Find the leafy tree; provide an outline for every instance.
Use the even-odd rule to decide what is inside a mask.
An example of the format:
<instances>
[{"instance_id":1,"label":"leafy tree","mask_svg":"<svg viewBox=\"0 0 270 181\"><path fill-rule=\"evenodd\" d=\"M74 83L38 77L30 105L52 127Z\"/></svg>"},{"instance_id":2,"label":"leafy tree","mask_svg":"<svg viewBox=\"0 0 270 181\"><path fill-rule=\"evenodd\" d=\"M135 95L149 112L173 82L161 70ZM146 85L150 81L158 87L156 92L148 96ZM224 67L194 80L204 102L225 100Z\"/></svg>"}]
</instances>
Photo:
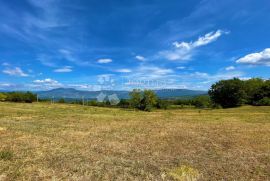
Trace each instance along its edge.
<instances>
[{"instance_id":1,"label":"leafy tree","mask_svg":"<svg viewBox=\"0 0 270 181\"><path fill-rule=\"evenodd\" d=\"M139 89L135 89L129 94L130 96L130 103L133 108L135 108L140 109L141 105L142 95L141 96L141 91Z\"/></svg>"},{"instance_id":2,"label":"leafy tree","mask_svg":"<svg viewBox=\"0 0 270 181\"><path fill-rule=\"evenodd\" d=\"M258 105L260 101L261 100L265 98L270 98L270 80L265 81L264 83L257 91L254 95L254 96L253 100L256 105Z\"/></svg>"},{"instance_id":3,"label":"leafy tree","mask_svg":"<svg viewBox=\"0 0 270 181\"><path fill-rule=\"evenodd\" d=\"M237 78L233 78L235 79L226 80L222 80L212 85L208 93L209 93L211 100L216 104L218 104L225 108L234 107L242 105L246 100L246 93L244 87L244 82Z\"/></svg>"},{"instance_id":4,"label":"leafy tree","mask_svg":"<svg viewBox=\"0 0 270 181\"><path fill-rule=\"evenodd\" d=\"M246 98L247 102L245 103L252 104L253 104L254 100L254 97L258 92L264 84L264 80L260 78L254 78L244 81L244 88L247 96Z\"/></svg>"},{"instance_id":5,"label":"leafy tree","mask_svg":"<svg viewBox=\"0 0 270 181\"><path fill-rule=\"evenodd\" d=\"M155 107L157 103L157 97L155 93L156 92L154 92L151 90L144 90L143 95L143 99L141 101L141 110L150 111L154 108L152 107Z\"/></svg>"}]
</instances>

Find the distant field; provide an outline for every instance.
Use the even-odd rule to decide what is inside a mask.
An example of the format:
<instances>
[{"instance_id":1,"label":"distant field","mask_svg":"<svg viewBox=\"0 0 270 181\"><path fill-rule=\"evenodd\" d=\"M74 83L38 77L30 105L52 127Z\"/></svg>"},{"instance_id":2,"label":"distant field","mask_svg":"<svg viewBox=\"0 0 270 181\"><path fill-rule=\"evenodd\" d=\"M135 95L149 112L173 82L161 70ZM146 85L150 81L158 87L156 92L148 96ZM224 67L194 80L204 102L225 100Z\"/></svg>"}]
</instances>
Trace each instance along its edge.
<instances>
[{"instance_id":1,"label":"distant field","mask_svg":"<svg viewBox=\"0 0 270 181\"><path fill-rule=\"evenodd\" d=\"M270 107L244 107L233 109L206 110L190 109L180 109L151 112L142 112L130 110L90 107L76 105L58 104L52 105L44 103L23 104L9 103L0 103L0 181L5 180L178 180L270 180Z\"/></svg>"}]
</instances>

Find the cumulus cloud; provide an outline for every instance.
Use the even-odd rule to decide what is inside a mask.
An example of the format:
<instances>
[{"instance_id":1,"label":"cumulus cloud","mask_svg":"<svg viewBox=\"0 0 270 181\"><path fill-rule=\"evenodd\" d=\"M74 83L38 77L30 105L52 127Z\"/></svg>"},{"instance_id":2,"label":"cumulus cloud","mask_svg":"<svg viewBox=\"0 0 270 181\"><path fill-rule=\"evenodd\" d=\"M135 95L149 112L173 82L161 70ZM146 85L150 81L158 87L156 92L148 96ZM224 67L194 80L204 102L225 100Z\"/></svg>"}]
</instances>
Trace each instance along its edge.
<instances>
[{"instance_id":1,"label":"cumulus cloud","mask_svg":"<svg viewBox=\"0 0 270 181\"><path fill-rule=\"evenodd\" d=\"M64 66L66 67L59 68L54 70L54 72L61 73L65 73L72 72L72 67L70 66Z\"/></svg>"},{"instance_id":2,"label":"cumulus cloud","mask_svg":"<svg viewBox=\"0 0 270 181\"><path fill-rule=\"evenodd\" d=\"M56 80L48 78L45 79L41 80L34 80L33 83L35 83L30 86L33 88L42 90L47 89L51 89L56 88L64 86Z\"/></svg>"},{"instance_id":3,"label":"cumulus cloud","mask_svg":"<svg viewBox=\"0 0 270 181\"><path fill-rule=\"evenodd\" d=\"M192 57L194 53L194 50L202 46L204 46L211 43L215 41L221 36L224 34L226 34L230 33L222 30L218 30L215 32L211 32L206 34L206 35L199 37L196 41L192 42L174 42L173 45L174 46L172 50L168 50L159 52L159 54L160 56L169 60L190 60Z\"/></svg>"},{"instance_id":4,"label":"cumulus cloud","mask_svg":"<svg viewBox=\"0 0 270 181\"><path fill-rule=\"evenodd\" d=\"M230 71L230 70L234 70L236 68L233 66L229 66L225 68L225 70Z\"/></svg>"},{"instance_id":5,"label":"cumulus cloud","mask_svg":"<svg viewBox=\"0 0 270 181\"><path fill-rule=\"evenodd\" d=\"M146 58L140 55L135 56L136 59L140 61L145 61L146 59Z\"/></svg>"},{"instance_id":6,"label":"cumulus cloud","mask_svg":"<svg viewBox=\"0 0 270 181\"><path fill-rule=\"evenodd\" d=\"M111 63L112 61L113 60L108 58L106 59L100 59L96 61L101 64Z\"/></svg>"},{"instance_id":7,"label":"cumulus cloud","mask_svg":"<svg viewBox=\"0 0 270 181\"><path fill-rule=\"evenodd\" d=\"M270 48L266 48L266 49L260 52L254 53L249 54L241 58L236 61L237 63L253 65L263 65L270 66Z\"/></svg>"},{"instance_id":8,"label":"cumulus cloud","mask_svg":"<svg viewBox=\"0 0 270 181\"><path fill-rule=\"evenodd\" d=\"M14 68L5 68L7 69L3 70L3 73L7 74L11 76L24 77L30 76L28 74L24 73L22 69L20 67L16 67Z\"/></svg>"}]
</instances>

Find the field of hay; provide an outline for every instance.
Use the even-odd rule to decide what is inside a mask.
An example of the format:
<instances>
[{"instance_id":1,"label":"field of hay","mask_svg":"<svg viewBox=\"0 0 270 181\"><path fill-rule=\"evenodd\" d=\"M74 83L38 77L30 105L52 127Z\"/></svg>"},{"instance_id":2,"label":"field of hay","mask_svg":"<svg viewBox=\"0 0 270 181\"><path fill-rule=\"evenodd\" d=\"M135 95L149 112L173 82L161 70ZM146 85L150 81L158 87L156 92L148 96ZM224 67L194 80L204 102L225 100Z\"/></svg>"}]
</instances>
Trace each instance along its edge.
<instances>
[{"instance_id":1,"label":"field of hay","mask_svg":"<svg viewBox=\"0 0 270 181\"><path fill-rule=\"evenodd\" d=\"M232 109L205 110L191 109L167 110L150 112L143 112L131 110L91 107L77 105L36 103L31 104L15 103L0 103L0 180L142 180L270 180L270 107L244 107Z\"/></svg>"}]
</instances>

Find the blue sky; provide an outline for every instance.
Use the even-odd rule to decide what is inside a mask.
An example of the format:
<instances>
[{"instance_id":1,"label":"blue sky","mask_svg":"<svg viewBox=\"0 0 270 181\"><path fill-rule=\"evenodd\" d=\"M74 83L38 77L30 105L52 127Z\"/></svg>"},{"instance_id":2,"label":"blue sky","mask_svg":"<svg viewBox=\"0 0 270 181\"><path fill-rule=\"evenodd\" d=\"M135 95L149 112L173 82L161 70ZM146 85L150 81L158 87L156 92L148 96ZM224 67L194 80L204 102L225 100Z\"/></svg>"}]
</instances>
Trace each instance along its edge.
<instances>
[{"instance_id":1,"label":"blue sky","mask_svg":"<svg viewBox=\"0 0 270 181\"><path fill-rule=\"evenodd\" d=\"M245 79L252 77L260 77L268 80L270 76L270 0L172 0L168 1L160 0L106 0L102 1L94 0L0 0L0 61L1 65L0 80L0 90L44 90L62 87L74 88L84 90L96 90L103 89L126 90L137 88L149 88L153 89L172 88L184 88L202 90L207 90L211 84L221 79L228 79L234 77Z\"/></svg>"}]
</instances>

